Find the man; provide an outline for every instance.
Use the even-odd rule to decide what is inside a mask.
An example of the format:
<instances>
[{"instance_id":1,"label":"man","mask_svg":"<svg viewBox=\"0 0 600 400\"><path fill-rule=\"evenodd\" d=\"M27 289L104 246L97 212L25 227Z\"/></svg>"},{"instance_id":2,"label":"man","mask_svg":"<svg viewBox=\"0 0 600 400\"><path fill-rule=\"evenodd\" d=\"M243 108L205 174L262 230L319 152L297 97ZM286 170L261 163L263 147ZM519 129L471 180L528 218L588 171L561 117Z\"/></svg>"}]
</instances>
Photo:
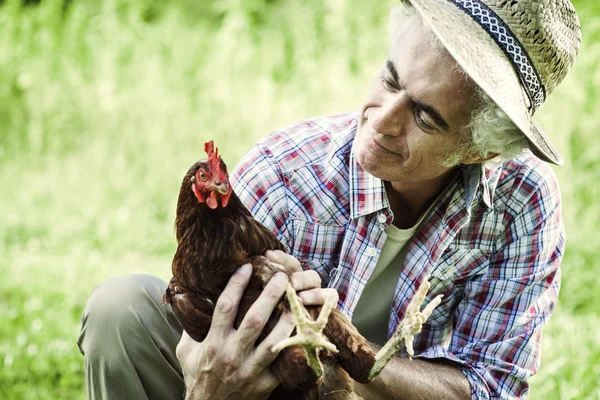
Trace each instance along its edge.
<instances>
[{"instance_id":1,"label":"man","mask_svg":"<svg viewBox=\"0 0 600 400\"><path fill-rule=\"evenodd\" d=\"M475 399L522 398L528 391L528 380L539 368L541 331L556 303L560 282L560 263L564 247L559 188L551 169L543 161L560 164L561 158L531 116L566 74L579 48L580 36L577 15L568 0L511 1L411 0L394 10L390 26L391 50L360 112L308 120L288 127L259 142L242 160L232 175L235 190L247 207L288 246L292 256L270 252L267 257L296 271L294 285L305 304L322 304L326 297L339 295L338 308L349 316L370 341L382 344L397 325L417 287L428 278L431 283L429 299L441 293L445 296L415 340L415 359L397 356L371 384L355 388L366 399L420 398ZM85 354L88 390L92 398L178 398L183 390L183 373L188 399L264 399L279 384L267 368L275 356L269 347L290 334L294 323L284 316L266 342L253 346L269 314L284 291L286 279L282 274L272 279L237 331L231 328L236 308L249 277L247 265L236 272L218 301L211 329L204 343L196 343L184 333L174 355L181 331L169 310L159 302L166 283L148 276L120 277L97 287L84 312L80 347Z\"/></svg>"}]
</instances>

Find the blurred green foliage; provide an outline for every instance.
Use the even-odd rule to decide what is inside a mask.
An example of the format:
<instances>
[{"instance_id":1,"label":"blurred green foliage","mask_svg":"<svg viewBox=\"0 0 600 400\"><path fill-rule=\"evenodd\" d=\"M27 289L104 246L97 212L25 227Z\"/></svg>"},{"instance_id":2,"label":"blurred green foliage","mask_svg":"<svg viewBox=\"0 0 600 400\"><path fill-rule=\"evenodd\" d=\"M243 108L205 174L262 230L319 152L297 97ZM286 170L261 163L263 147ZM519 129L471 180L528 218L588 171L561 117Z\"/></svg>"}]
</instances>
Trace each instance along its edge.
<instances>
[{"instance_id":1,"label":"blurred green foliage","mask_svg":"<svg viewBox=\"0 0 600 400\"><path fill-rule=\"evenodd\" d=\"M248 150L252 143L277 128L305 117L357 109L386 53L386 20L393 0L372 3L356 0L214 0L28 1L0 0L0 179L3 189L0 211L0 399L84 399L83 360L76 346L81 311L93 287L109 277L139 271L168 278L175 246L172 228L178 183L190 164L202 155L202 143L214 138L231 166ZM541 369L532 382L532 399L600 399L600 328L597 306L600 301L595 263L599 258L597 231L600 224L600 164L599 119L600 72L600 3L592 0L574 1L582 21L584 46L572 72L540 111L538 118L566 158L565 166L555 169L562 184L568 245L563 264L563 287L559 306L543 336L544 357Z\"/></svg>"}]
</instances>

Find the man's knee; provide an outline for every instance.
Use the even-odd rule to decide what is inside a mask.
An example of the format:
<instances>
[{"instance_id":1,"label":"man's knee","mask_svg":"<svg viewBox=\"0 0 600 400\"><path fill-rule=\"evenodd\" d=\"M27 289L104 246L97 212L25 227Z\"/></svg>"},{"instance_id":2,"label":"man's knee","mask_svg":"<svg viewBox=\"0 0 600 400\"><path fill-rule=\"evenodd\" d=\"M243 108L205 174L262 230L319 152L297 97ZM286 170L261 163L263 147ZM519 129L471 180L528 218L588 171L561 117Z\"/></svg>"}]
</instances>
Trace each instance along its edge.
<instances>
[{"instance_id":1,"label":"man's knee","mask_svg":"<svg viewBox=\"0 0 600 400\"><path fill-rule=\"evenodd\" d=\"M78 343L81 351L88 357L94 348L103 347L102 343L111 346L130 338L140 337L135 333L145 329L144 320L151 321L158 318L152 314L159 314L158 319L165 318L166 306L162 305L162 296L168 284L157 277L145 274L132 274L111 279L101 284L94 289L87 303L82 316L82 328Z\"/></svg>"},{"instance_id":2,"label":"man's knee","mask_svg":"<svg viewBox=\"0 0 600 400\"><path fill-rule=\"evenodd\" d=\"M150 399L181 398L184 389L182 373L175 352L177 344L181 336L181 328L169 306L162 304L162 295L166 289L167 283L153 276L142 274L134 274L108 280L94 289L83 312L82 319L82 327L78 343L79 347L85 358L86 382L90 399L146 398Z\"/></svg>"}]
</instances>

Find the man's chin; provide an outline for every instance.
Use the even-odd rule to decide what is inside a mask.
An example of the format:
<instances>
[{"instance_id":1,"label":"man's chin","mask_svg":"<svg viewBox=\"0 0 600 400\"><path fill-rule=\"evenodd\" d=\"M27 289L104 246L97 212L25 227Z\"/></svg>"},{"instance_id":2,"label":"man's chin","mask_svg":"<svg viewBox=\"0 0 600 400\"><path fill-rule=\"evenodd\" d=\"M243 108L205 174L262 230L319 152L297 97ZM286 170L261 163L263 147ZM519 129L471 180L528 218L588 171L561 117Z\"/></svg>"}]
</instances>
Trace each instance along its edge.
<instances>
[{"instance_id":1,"label":"man's chin","mask_svg":"<svg viewBox=\"0 0 600 400\"><path fill-rule=\"evenodd\" d=\"M362 169L371 175L380 179L384 180L388 180L390 178L379 161L376 157L370 154L366 155L357 151L356 156L357 163L361 166Z\"/></svg>"}]
</instances>

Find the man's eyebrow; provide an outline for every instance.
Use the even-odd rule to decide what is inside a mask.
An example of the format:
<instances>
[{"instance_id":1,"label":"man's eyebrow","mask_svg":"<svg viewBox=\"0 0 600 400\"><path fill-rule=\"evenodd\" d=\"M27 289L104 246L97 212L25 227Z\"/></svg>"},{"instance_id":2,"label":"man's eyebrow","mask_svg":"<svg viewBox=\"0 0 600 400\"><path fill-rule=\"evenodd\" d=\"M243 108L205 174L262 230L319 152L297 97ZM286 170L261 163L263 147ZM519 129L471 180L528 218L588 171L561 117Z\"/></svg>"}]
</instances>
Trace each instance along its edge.
<instances>
[{"instance_id":1,"label":"man's eyebrow","mask_svg":"<svg viewBox=\"0 0 600 400\"><path fill-rule=\"evenodd\" d=\"M393 79L397 82L399 82L399 77L396 69L393 63L390 59L387 59L386 64L386 66L388 70L392 75Z\"/></svg>"},{"instance_id":2,"label":"man's eyebrow","mask_svg":"<svg viewBox=\"0 0 600 400\"><path fill-rule=\"evenodd\" d=\"M411 96L407 92L407 95L415 105L416 107L425 112L445 131L448 131L450 127L449 125L437 110L433 107L427 104L425 104L416 100ZM400 87L404 88L404 85L401 84L398 73L393 62L389 58L386 62L386 66L395 81Z\"/></svg>"}]
</instances>

